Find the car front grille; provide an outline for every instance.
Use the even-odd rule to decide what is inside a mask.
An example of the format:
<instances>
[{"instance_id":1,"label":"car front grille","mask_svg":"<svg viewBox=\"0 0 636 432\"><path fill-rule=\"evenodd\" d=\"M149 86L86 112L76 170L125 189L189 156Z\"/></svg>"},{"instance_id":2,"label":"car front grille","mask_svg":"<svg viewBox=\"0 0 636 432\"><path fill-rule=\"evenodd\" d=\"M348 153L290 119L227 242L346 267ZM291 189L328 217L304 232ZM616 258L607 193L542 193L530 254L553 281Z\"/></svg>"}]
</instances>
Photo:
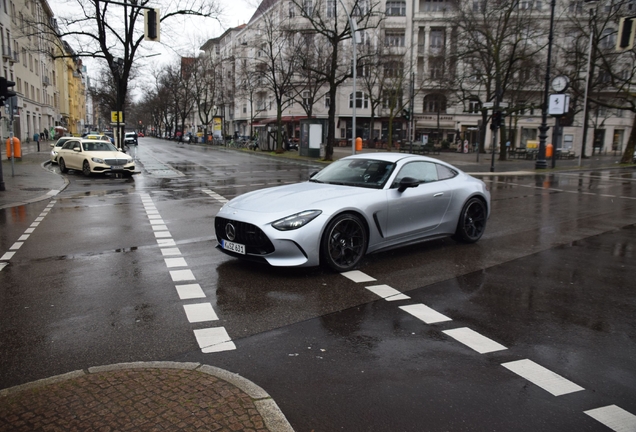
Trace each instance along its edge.
<instances>
[{"instance_id":1,"label":"car front grille","mask_svg":"<svg viewBox=\"0 0 636 432\"><path fill-rule=\"evenodd\" d=\"M127 164L129 160L125 159L104 159L104 161L106 165L115 166L123 166Z\"/></svg>"},{"instance_id":2,"label":"car front grille","mask_svg":"<svg viewBox=\"0 0 636 432\"><path fill-rule=\"evenodd\" d=\"M274 252L274 247L269 238L265 235L261 229L251 224L227 219L220 217L215 217L215 228L216 236L219 241L222 239L245 245L246 249L246 253L250 254L263 255ZM229 222L235 227L235 238L232 240L228 239L226 233L226 227Z\"/></svg>"}]
</instances>

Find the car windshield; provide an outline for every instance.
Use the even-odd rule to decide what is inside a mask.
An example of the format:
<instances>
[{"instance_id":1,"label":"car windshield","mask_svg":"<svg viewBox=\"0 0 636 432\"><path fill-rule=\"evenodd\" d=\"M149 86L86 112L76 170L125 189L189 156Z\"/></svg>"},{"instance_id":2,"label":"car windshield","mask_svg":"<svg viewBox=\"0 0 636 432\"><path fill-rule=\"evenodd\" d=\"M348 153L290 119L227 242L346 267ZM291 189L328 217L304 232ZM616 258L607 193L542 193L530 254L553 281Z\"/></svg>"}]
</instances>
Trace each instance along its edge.
<instances>
[{"instance_id":1,"label":"car windshield","mask_svg":"<svg viewBox=\"0 0 636 432\"><path fill-rule=\"evenodd\" d=\"M83 143L84 151L117 151L117 150L113 145L108 142L102 141L94 141L96 142L91 142Z\"/></svg>"},{"instance_id":2,"label":"car windshield","mask_svg":"<svg viewBox=\"0 0 636 432\"><path fill-rule=\"evenodd\" d=\"M385 161L369 159L341 159L331 164L312 177L309 181L313 182L343 185L360 187L375 188L379 189L383 187L390 176L395 167L394 163Z\"/></svg>"}]
</instances>

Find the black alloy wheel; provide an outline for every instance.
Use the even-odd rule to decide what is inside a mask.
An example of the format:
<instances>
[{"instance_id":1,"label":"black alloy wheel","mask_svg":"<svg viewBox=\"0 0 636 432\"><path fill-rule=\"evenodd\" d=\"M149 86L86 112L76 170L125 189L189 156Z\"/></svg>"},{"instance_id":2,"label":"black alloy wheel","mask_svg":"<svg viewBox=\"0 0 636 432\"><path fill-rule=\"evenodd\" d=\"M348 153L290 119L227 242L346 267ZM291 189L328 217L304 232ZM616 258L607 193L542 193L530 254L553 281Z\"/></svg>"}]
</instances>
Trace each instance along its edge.
<instances>
[{"instance_id":1,"label":"black alloy wheel","mask_svg":"<svg viewBox=\"0 0 636 432\"><path fill-rule=\"evenodd\" d=\"M339 272L349 271L357 266L360 262L366 251L368 244L368 235L364 224L360 218L353 214L341 214L334 218L328 225L323 235L321 243L321 248L322 262L328 265L332 269Z\"/></svg>"},{"instance_id":2,"label":"black alloy wheel","mask_svg":"<svg viewBox=\"0 0 636 432\"><path fill-rule=\"evenodd\" d=\"M487 219L487 211L485 203L481 199L473 197L465 204L460 215L456 232L454 238L459 241L466 243L474 243L478 241L484 233Z\"/></svg>"}]
</instances>

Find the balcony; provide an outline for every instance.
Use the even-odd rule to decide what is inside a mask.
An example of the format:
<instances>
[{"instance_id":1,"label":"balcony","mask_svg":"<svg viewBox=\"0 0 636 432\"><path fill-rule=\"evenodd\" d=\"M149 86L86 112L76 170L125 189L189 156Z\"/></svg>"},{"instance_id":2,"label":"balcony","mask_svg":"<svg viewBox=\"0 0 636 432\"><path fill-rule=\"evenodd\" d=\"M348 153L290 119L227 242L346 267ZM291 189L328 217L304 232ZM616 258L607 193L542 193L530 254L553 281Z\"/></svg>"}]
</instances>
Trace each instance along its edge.
<instances>
[{"instance_id":1,"label":"balcony","mask_svg":"<svg viewBox=\"0 0 636 432\"><path fill-rule=\"evenodd\" d=\"M6 60L13 61L13 57L12 52L10 47L4 47L3 45L2 49L3 59Z\"/></svg>"},{"instance_id":2,"label":"balcony","mask_svg":"<svg viewBox=\"0 0 636 432\"><path fill-rule=\"evenodd\" d=\"M42 79L42 85L46 87L50 85L50 80L48 76L43 76Z\"/></svg>"}]
</instances>

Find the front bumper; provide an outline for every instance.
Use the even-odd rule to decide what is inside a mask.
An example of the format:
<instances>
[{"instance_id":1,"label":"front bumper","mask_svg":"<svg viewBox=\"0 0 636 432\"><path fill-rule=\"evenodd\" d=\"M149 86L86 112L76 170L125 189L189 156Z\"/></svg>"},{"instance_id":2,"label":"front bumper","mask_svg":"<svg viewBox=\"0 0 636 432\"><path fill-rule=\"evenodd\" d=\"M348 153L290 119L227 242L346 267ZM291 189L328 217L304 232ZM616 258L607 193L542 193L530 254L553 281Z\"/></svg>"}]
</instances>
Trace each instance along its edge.
<instances>
[{"instance_id":1,"label":"front bumper","mask_svg":"<svg viewBox=\"0 0 636 432\"><path fill-rule=\"evenodd\" d=\"M303 267L315 266L319 264L318 243L318 238L312 235L306 236L309 230L278 231L269 224L258 226L245 222L226 218L219 215L215 218L215 229L217 241L217 248L223 252L233 257L258 262L266 263L272 266ZM230 241L245 245L245 255L223 249L222 240ZM230 223L235 229L234 240L228 240L226 227Z\"/></svg>"}]
</instances>

